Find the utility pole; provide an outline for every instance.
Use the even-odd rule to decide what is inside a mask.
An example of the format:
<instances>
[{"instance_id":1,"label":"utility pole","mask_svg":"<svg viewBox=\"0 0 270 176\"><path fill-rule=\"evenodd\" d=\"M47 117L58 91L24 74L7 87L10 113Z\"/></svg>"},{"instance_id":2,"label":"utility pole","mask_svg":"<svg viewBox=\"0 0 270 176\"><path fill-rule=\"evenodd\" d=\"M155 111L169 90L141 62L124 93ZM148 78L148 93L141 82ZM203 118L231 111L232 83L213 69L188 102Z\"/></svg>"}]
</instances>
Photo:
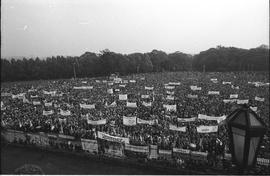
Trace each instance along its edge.
<instances>
[{"instance_id":1,"label":"utility pole","mask_svg":"<svg viewBox=\"0 0 270 176\"><path fill-rule=\"evenodd\" d=\"M75 67L75 63L73 63L73 69L74 75L74 79L76 79L76 72Z\"/></svg>"}]
</instances>

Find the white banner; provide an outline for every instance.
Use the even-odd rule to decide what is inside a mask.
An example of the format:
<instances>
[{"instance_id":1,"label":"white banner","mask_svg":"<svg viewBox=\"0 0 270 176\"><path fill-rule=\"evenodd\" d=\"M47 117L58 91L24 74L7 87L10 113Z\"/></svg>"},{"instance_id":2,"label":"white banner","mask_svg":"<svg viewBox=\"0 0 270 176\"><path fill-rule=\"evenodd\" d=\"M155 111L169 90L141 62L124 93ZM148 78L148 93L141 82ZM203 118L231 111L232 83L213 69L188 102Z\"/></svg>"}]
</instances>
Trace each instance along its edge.
<instances>
[{"instance_id":1,"label":"white banner","mask_svg":"<svg viewBox=\"0 0 270 176\"><path fill-rule=\"evenodd\" d=\"M237 102L237 99L224 99L223 102L226 103L230 103Z\"/></svg>"},{"instance_id":2,"label":"white banner","mask_svg":"<svg viewBox=\"0 0 270 176\"><path fill-rule=\"evenodd\" d=\"M137 108L137 106L136 102L127 102L127 107L136 108Z\"/></svg>"},{"instance_id":3,"label":"white banner","mask_svg":"<svg viewBox=\"0 0 270 176\"><path fill-rule=\"evenodd\" d=\"M39 101L33 101L33 105L41 105L41 102Z\"/></svg>"},{"instance_id":4,"label":"white banner","mask_svg":"<svg viewBox=\"0 0 270 176\"><path fill-rule=\"evenodd\" d=\"M113 142L124 143L125 143L129 144L129 138L120 137L114 136L112 136L108 134L98 131L98 138Z\"/></svg>"},{"instance_id":5,"label":"white banner","mask_svg":"<svg viewBox=\"0 0 270 176\"><path fill-rule=\"evenodd\" d=\"M137 123L139 124L143 124L154 125L156 121L157 120L142 120L144 119L137 118Z\"/></svg>"},{"instance_id":6,"label":"white banner","mask_svg":"<svg viewBox=\"0 0 270 176\"><path fill-rule=\"evenodd\" d=\"M95 104L80 104L80 107L83 109L95 109Z\"/></svg>"},{"instance_id":7,"label":"white banner","mask_svg":"<svg viewBox=\"0 0 270 176\"><path fill-rule=\"evenodd\" d=\"M239 86L237 86L231 85L231 88L234 89L239 89Z\"/></svg>"},{"instance_id":8,"label":"white banner","mask_svg":"<svg viewBox=\"0 0 270 176\"><path fill-rule=\"evenodd\" d=\"M36 95L34 96L30 95L30 98L38 98L40 96Z\"/></svg>"},{"instance_id":9,"label":"white banner","mask_svg":"<svg viewBox=\"0 0 270 176\"><path fill-rule=\"evenodd\" d=\"M266 99L262 98L255 96L255 100L258 101L262 102Z\"/></svg>"},{"instance_id":10,"label":"white banner","mask_svg":"<svg viewBox=\"0 0 270 176\"><path fill-rule=\"evenodd\" d=\"M64 110L60 109L60 115L64 116L68 116L72 114L71 113L69 110Z\"/></svg>"},{"instance_id":11,"label":"white banner","mask_svg":"<svg viewBox=\"0 0 270 176\"><path fill-rule=\"evenodd\" d=\"M159 149L159 154L164 155L171 155L172 153L172 151L170 150L165 150Z\"/></svg>"},{"instance_id":12,"label":"white banner","mask_svg":"<svg viewBox=\"0 0 270 176\"><path fill-rule=\"evenodd\" d=\"M196 117L191 117L193 118L178 118L176 119L180 122L192 122L196 120Z\"/></svg>"},{"instance_id":13,"label":"white banner","mask_svg":"<svg viewBox=\"0 0 270 176\"><path fill-rule=\"evenodd\" d=\"M209 120L214 120L218 122L218 123L226 119L226 115L215 117L217 116L209 116L201 114L198 114L198 119Z\"/></svg>"},{"instance_id":14,"label":"white banner","mask_svg":"<svg viewBox=\"0 0 270 176\"><path fill-rule=\"evenodd\" d=\"M199 90L203 90L202 89L201 87L194 86L190 86L191 90L195 91Z\"/></svg>"},{"instance_id":15,"label":"white banner","mask_svg":"<svg viewBox=\"0 0 270 176\"><path fill-rule=\"evenodd\" d=\"M207 155L209 155L205 152L203 152L191 151L191 157L192 159L206 161L207 159Z\"/></svg>"},{"instance_id":16,"label":"white banner","mask_svg":"<svg viewBox=\"0 0 270 176\"><path fill-rule=\"evenodd\" d=\"M108 89L107 92L109 94L113 94L113 89Z\"/></svg>"},{"instance_id":17,"label":"white banner","mask_svg":"<svg viewBox=\"0 0 270 176\"><path fill-rule=\"evenodd\" d=\"M127 94L119 94L119 100L127 100Z\"/></svg>"},{"instance_id":18,"label":"white banner","mask_svg":"<svg viewBox=\"0 0 270 176\"><path fill-rule=\"evenodd\" d=\"M96 140L82 139L81 138L82 149L86 151L89 151L91 153L98 152L98 144Z\"/></svg>"},{"instance_id":19,"label":"white banner","mask_svg":"<svg viewBox=\"0 0 270 176\"><path fill-rule=\"evenodd\" d=\"M157 152L158 148L157 150L157 145L150 145L150 149L149 158L152 159L157 159L158 157L158 153Z\"/></svg>"},{"instance_id":20,"label":"white banner","mask_svg":"<svg viewBox=\"0 0 270 176\"><path fill-rule=\"evenodd\" d=\"M50 95L55 95L56 93L56 91L43 91L43 94Z\"/></svg>"},{"instance_id":21,"label":"white banner","mask_svg":"<svg viewBox=\"0 0 270 176\"><path fill-rule=\"evenodd\" d=\"M249 100L248 99L246 100L239 100L238 98L237 103L238 104L248 104Z\"/></svg>"},{"instance_id":22,"label":"white banner","mask_svg":"<svg viewBox=\"0 0 270 176\"><path fill-rule=\"evenodd\" d=\"M170 82L168 83L169 85L178 86L182 84L179 82Z\"/></svg>"},{"instance_id":23,"label":"white banner","mask_svg":"<svg viewBox=\"0 0 270 176\"><path fill-rule=\"evenodd\" d=\"M175 153L179 153L187 155L189 155L191 151L187 149L175 148L173 148L173 152Z\"/></svg>"},{"instance_id":24,"label":"white banner","mask_svg":"<svg viewBox=\"0 0 270 176\"><path fill-rule=\"evenodd\" d=\"M152 103L150 102L144 102L143 100L142 105L143 105L147 107L151 107L152 105Z\"/></svg>"},{"instance_id":25,"label":"white banner","mask_svg":"<svg viewBox=\"0 0 270 176\"><path fill-rule=\"evenodd\" d=\"M12 99L17 99L15 98L20 99L24 99L25 97L25 93L19 93L21 94L13 95L12 94Z\"/></svg>"},{"instance_id":26,"label":"white banner","mask_svg":"<svg viewBox=\"0 0 270 176\"><path fill-rule=\"evenodd\" d=\"M219 95L221 93L218 91L208 91L208 95Z\"/></svg>"},{"instance_id":27,"label":"white banner","mask_svg":"<svg viewBox=\"0 0 270 176\"><path fill-rule=\"evenodd\" d=\"M95 120L90 120L88 117L87 119L87 123L93 125L105 125L107 121L105 120L107 119Z\"/></svg>"},{"instance_id":28,"label":"white banner","mask_svg":"<svg viewBox=\"0 0 270 176\"><path fill-rule=\"evenodd\" d=\"M256 107L252 107L252 106L249 108L255 112L259 109Z\"/></svg>"},{"instance_id":29,"label":"white banner","mask_svg":"<svg viewBox=\"0 0 270 176\"><path fill-rule=\"evenodd\" d=\"M231 82L227 82L223 81L222 83L223 85L230 84L231 86Z\"/></svg>"},{"instance_id":30,"label":"white banner","mask_svg":"<svg viewBox=\"0 0 270 176\"><path fill-rule=\"evenodd\" d=\"M73 89L82 90L86 90L93 89L93 86L79 86L81 87L74 86Z\"/></svg>"},{"instance_id":31,"label":"white banner","mask_svg":"<svg viewBox=\"0 0 270 176\"><path fill-rule=\"evenodd\" d=\"M238 98L238 94L230 94L230 98L232 99L236 98L237 99Z\"/></svg>"},{"instance_id":32,"label":"white banner","mask_svg":"<svg viewBox=\"0 0 270 176\"><path fill-rule=\"evenodd\" d=\"M204 126L202 125L197 127L197 132L200 133L206 133L217 132L218 130L218 126Z\"/></svg>"},{"instance_id":33,"label":"white banner","mask_svg":"<svg viewBox=\"0 0 270 176\"><path fill-rule=\"evenodd\" d=\"M166 89L170 90L175 89L175 86L165 86L165 90Z\"/></svg>"},{"instance_id":34,"label":"white banner","mask_svg":"<svg viewBox=\"0 0 270 176\"><path fill-rule=\"evenodd\" d=\"M12 96L12 94L11 93L3 92L2 94L1 92L1 97L5 97Z\"/></svg>"},{"instance_id":35,"label":"white banner","mask_svg":"<svg viewBox=\"0 0 270 176\"><path fill-rule=\"evenodd\" d=\"M133 116L135 117L129 117L123 116L123 124L127 126L135 126L136 125L136 121L137 117Z\"/></svg>"},{"instance_id":36,"label":"white banner","mask_svg":"<svg viewBox=\"0 0 270 176\"><path fill-rule=\"evenodd\" d=\"M168 95L166 98L166 100L174 100L174 96L172 96Z\"/></svg>"},{"instance_id":37,"label":"white banner","mask_svg":"<svg viewBox=\"0 0 270 176\"><path fill-rule=\"evenodd\" d=\"M141 95L142 100L143 99L146 99L150 97L150 95Z\"/></svg>"},{"instance_id":38,"label":"white banner","mask_svg":"<svg viewBox=\"0 0 270 176\"><path fill-rule=\"evenodd\" d=\"M111 86L115 83L112 82L108 82L108 85Z\"/></svg>"},{"instance_id":39,"label":"white banner","mask_svg":"<svg viewBox=\"0 0 270 176\"><path fill-rule=\"evenodd\" d=\"M43 104L47 107L52 106L52 102L46 102Z\"/></svg>"},{"instance_id":40,"label":"white banner","mask_svg":"<svg viewBox=\"0 0 270 176\"><path fill-rule=\"evenodd\" d=\"M125 88L127 86L125 85L119 85L119 87Z\"/></svg>"},{"instance_id":41,"label":"white banner","mask_svg":"<svg viewBox=\"0 0 270 176\"><path fill-rule=\"evenodd\" d=\"M169 125L169 129L173 131L177 131L186 132L186 127L178 127L174 125L170 124Z\"/></svg>"},{"instance_id":42,"label":"white banner","mask_svg":"<svg viewBox=\"0 0 270 176\"><path fill-rule=\"evenodd\" d=\"M118 106L117 105L115 101L113 102L109 105L106 107L110 107L110 108Z\"/></svg>"},{"instance_id":43,"label":"white banner","mask_svg":"<svg viewBox=\"0 0 270 176\"><path fill-rule=\"evenodd\" d=\"M153 90L155 88L153 87L149 87L145 86L145 90Z\"/></svg>"},{"instance_id":44,"label":"white banner","mask_svg":"<svg viewBox=\"0 0 270 176\"><path fill-rule=\"evenodd\" d=\"M131 80L128 82L132 83L136 83L136 80Z\"/></svg>"},{"instance_id":45,"label":"white banner","mask_svg":"<svg viewBox=\"0 0 270 176\"><path fill-rule=\"evenodd\" d=\"M43 115L45 116L52 115L54 113L53 110L47 111L43 110Z\"/></svg>"},{"instance_id":46,"label":"white banner","mask_svg":"<svg viewBox=\"0 0 270 176\"><path fill-rule=\"evenodd\" d=\"M188 98L190 98L195 99L193 98L198 98L198 95L196 95L188 94Z\"/></svg>"},{"instance_id":47,"label":"white banner","mask_svg":"<svg viewBox=\"0 0 270 176\"><path fill-rule=\"evenodd\" d=\"M170 95L174 95L176 93L173 91L166 91L166 93Z\"/></svg>"},{"instance_id":48,"label":"white banner","mask_svg":"<svg viewBox=\"0 0 270 176\"><path fill-rule=\"evenodd\" d=\"M217 83L218 82L217 78L214 78L210 79L213 83Z\"/></svg>"},{"instance_id":49,"label":"white banner","mask_svg":"<svg viewBox=\"0 0 270 176\"><path fill-rule=\"evenodd\" d=\"M145 153L149 153L149 146L138 146L127 144L125 144L125 150L127 150L135 152Z\"/></svg>"},{"instance_id":50,"label":"white banner","mask_svg":"<svg viewBox=\"0 0 270 176\"><path fill-rule=\"evenodd\" d=\"M176 105L163 105L164 109L165 107L167 111L176 111Z\"/></svg>"}]
</instances>

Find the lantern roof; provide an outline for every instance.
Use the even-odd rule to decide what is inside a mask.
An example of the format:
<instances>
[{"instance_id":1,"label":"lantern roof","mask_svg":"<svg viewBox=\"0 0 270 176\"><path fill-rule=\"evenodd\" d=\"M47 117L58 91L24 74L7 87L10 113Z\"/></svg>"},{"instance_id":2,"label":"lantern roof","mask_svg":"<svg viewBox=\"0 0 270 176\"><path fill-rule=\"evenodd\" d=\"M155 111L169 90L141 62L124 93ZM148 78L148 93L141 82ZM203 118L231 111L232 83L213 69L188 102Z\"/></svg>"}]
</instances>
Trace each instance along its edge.
<instances>
[{"instance_id":1,"label":"lantern roof","mask_svg":"<svg viewBox=\"0 0 270 176\"><path fill-rule=\"evenodd\" d=\"M248 130L248 129L253 130L251 129L258 130L266 130L266 126L265 124L254 111L250 109L248 105L244 104L246 105L242 105L239 109L237 109L230 114L227 118L227 122L232 126L233 126Z\"/></svg>"}]
</instances>

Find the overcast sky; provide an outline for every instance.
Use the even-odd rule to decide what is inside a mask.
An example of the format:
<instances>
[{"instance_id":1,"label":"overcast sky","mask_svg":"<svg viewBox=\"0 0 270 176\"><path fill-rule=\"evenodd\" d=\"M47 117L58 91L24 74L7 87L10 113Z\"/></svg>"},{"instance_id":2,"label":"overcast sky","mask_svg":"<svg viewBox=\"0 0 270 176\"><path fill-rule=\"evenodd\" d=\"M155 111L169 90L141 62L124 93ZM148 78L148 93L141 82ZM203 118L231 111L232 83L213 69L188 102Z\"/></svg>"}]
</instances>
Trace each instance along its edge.
<instances>
[{"instance_id":1,"label":"overcast sky","mask_svg":"<svg viewBox=\"0 0 270 176\"><path fill-rule=\"evenodd\" d=\"M145 52L151 51L154 49L162 50L168 53L178 51L192 54L196 54L202 51L218 45L229 46L233 46L241 48L252 48L264 44L269 45L269 0L1 0L1 53L2 57L18 56L38 56L42 57L56 55L74 55L78 56L87 51L98 52L107 48L112 51L122 53Z\"/></svg>"}]
</instances>

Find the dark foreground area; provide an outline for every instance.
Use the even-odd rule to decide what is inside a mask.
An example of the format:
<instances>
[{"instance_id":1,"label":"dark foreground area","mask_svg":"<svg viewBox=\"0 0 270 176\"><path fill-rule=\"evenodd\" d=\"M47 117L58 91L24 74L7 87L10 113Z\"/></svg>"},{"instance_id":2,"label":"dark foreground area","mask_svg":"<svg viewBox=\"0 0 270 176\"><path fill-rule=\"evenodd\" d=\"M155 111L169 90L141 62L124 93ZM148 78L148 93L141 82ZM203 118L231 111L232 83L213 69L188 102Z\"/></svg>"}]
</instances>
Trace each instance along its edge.
<instances>
[{"instance_id":1,"label":"dark foreground area","mask_svg":"<svg viewBox=\"0 0 270 176\"><path fill-rule=\"evenodd\" d=\"M34 164L39 166L43 170L45 174L120 174L156 174L154 175L160 174L164 175L169 174L185 174L183 173L174 173L174 171L170 171L160 170L152 168L143 168L136 166L124 165L120 163L116 162L106 162L99 160L95 158L84 157L62 153L52 152L33 148L21 147L9 145L1 146L1 174L14 174L14 170L19 167L25 164Z\"/></svg>"}]
</instances>

